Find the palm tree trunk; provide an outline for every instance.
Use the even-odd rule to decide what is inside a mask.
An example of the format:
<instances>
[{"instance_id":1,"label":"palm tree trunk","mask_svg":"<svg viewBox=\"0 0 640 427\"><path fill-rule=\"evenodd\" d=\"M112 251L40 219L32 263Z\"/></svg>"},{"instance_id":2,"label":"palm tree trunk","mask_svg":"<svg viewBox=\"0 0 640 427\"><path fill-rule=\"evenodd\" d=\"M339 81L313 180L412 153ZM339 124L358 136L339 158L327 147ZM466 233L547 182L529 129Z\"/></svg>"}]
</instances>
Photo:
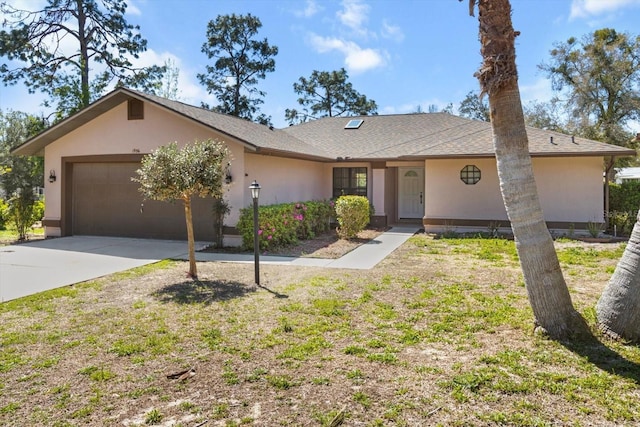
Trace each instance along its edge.
<instances>
[{"instance_id":1,"label":"palm tree trunk","mask_svg":"<svg viewBox=\"0 0 640 427\"><path fill-rule=\"evenodd\" d=\"M535 318L535 325L554 339L565 339L573 335L589 334L587 325L574 308L561 271L551 236L546 227L536 188L518 85L515 58L515 38L517 34L513 29L511 18L511 8L509 0L478 0L482 61L483 65L476 75L480 82L483 95L488 93L499 181L504 204L510 221L529 299Z\"/></svg>"},{"instance_id":2,"label":"palm tree trunk","mask_svg":"<svg viewBox=\"0 0 640 427\"><path fill-rule=\"evenodd\" d=\"M185 211L185 217L186 221L188 242L189 260L189 276L193 278L193 279L197 279L197 270L195 256L195 245L193 227L192 219L191 198L192 197L188 196L183 199Z\"/></svg>"},{"instance_id":3,"label":"palm tree trunk","mask_svg":"<svg viewBox=\"0 0 640 427\"><path fill-rule=\"evenodd\" d=\"M632 232L624 252L608 284L600 298L596 306L598 322L602 331L609 336L636 342L640 342L640 210Z\"/></svg>"}]
</instances>

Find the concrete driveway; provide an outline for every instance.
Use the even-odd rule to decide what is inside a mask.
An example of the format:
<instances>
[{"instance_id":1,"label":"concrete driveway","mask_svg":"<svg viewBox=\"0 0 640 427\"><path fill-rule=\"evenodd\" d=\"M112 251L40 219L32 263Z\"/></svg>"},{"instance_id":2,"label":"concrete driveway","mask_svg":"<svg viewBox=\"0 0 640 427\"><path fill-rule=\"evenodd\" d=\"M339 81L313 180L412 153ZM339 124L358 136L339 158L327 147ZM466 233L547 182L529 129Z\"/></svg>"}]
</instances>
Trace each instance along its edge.
<instances>
[{"instance_id":1,"label":"concrete driveway","mask_svg":"<svg viewBox=\"0 0 640 427\"><path fill-rule=\"evenodd\" d=\"M106 275L170 258L186 259L188 251L187 241L173 241L127 238L111 237L74 236L39 241L9 246L0 246L0 302L6 301L52 289L97 278Z\"/></svg>"}]
</instances>

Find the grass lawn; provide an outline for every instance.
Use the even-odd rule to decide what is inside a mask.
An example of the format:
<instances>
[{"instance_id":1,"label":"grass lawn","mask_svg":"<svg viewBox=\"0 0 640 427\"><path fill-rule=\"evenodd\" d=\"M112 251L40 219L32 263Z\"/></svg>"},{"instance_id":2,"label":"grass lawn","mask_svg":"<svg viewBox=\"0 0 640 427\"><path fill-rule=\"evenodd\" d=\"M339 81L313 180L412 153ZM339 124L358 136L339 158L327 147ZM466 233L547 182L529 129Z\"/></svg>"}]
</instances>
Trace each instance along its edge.
<instances>
[{"instance_id":1,"label":"grass lawn","mask_svg":"<svg viewBox=\"0 0 640 427\"><path fill-rule=\"evenodd\" d=\"M11 244L16 242L18 237L18 233L15 228L8 227L8 228L4 230L0 230L0 246L2 245ZM29 231L27 235L28 239L42 239L44 236L44 227L34 227Z\"/></svg>"},{"instance_id":2,"label":"grass lawn","mask_svg":"<svg viewBox=\"0 0 640 427\"><path fill-rule=\"evenodd\" d=\"M249 425L272 426L461 426L504 425L531 426L628 426L640 424L640 348L602 339L586 343L557 343L533 334L532 318L512 241L493 239L438 239L417 234L374 269L361 271L261 265L263 287L254 288L252 264L199 263L200 282L186 279L187 263L168 261L70 287L0 304L0 425L5 426L226 426ZM622 253L623 245L560 242L557 249L575 304L590 323L594 324L594 305Z\"/></svg>"}]
</instances>

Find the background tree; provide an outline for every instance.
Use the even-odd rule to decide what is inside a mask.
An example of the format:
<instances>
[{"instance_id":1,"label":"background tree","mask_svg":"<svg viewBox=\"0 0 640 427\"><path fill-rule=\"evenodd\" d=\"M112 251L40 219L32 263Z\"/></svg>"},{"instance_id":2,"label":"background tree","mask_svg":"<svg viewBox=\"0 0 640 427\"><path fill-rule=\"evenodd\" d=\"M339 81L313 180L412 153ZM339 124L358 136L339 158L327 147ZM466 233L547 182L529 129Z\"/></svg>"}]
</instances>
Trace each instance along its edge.
<instances>
[{"instance_id":1,"label":"background tree","mask_svg":"<svg viewBox=\"0 0 640 427\"><path fill-rule=\"evenodd\" d=\"M137 58L140 53L145 51L147 42L139 35L139 27L128 24L124 18L127 5L123 0L47 0L47 4L43 9L34 11L20 10L4 2L0 6L7 19L3 23L0 33L0 56L4 56L10 62L0 65L0 74L5 85L23 81L31 94L38 91L49 95L50 99L45 102L45 107L55 103L57 119L61 119L86 106L101 95L111 83L139 88L153 93L163 72L163 67L135 68L129 58ZM73 51L66 51L68 40L73 40ZM96 69L101 69L93 79L89 73Z\"/></svg>"},{"instance_id":2,"label":"background tree","mask_svg":"<svg viewBox=\"0 0 640 427\"><path fill-rule=\"evenodd\" d=\"M556 96L547 102L533 101L524 107L525 122L528 126L555 131L568 134L576 134L577 130L570 120L566 119L561 101Z\"/></svg>"},{"instance_id":3,"label":"background tree","mask_svg":"<svg viewBox=\"0 0 640 427\"><path fill-rule=\"evenodd\" d=\"M286 109L284 118L291 124L301 123L309 120L324 117L330 117L350 115L362 115L377 114L377 106L376 102L357 92L348 80L347 71L343 68L337 71L327 72L313 71L309 78L300 77L298 82L293 84L295 94L302 95L297 101L304 109L300 112L295 109Z\"/></svg>"},{"instance_id":4,"label":"background tree","mask_svg":"<svg viewBox=\"0 0 640 427\"><path fill-rule=\"evenodd\" d=\"M553 88L565 97L565 106L572 120L576 122L576 132L584 137L622 146L630 147L629 143L633 136L627 126L629 122L640 118L640 37L618 32L614 29L604 28L585 36L580 40L574 37L563 43L559 43L550 51L551 57L550 61L539 66L551 78ZM609 211L608 204L609 182L614 172L614 165L623 166L630 160L609 158L604 166L605 170L605 211Z\"/></svg>"},{"instance_id":5,"label":"background tree","mask_svg":"<svg viewBox=\"0 0 640 427\"><path fill-rule=\"evenodd\" d=\"M192 278L197 278L197 270L195 258L195 244L192 219L191 201L194 196L205 197L221 198L224 178L223 166L227 164L229 153L225 145L212 139L189 144L180 149L176 142L158 148L153 152L143 157L141 164L141 168L137 170L137 176L131 179L140 184L139 191L148 199L163 201L182 201L184 206L188 240L190 265L189 274Z\"/></svg>"},{"instance_id":6,"label":"background tree","mask_svg":"<svg viewBox=\"0 0 640 427\"><path fill-rule=\"evenodd\" d=\"M179 86L179 80L180 70L173 59L167 59L164 63L165 72L157 89L156 94L161 97L173 100L180 100L178 84Z\"/></svg>"},{"instance_id":7,"label":"background tree","mask_svg":"<svg viewBox=\"0 0 640 427\"><path fill-rule=\"evenodd\" d=\"M14 225L18 234L18 240L26 240L28 230L38 218L42 210L36 208L37 197L34 192L34 188L43 186L43 157L15 156L10 155L11 150L44 129L46 124L44 120L21 112L10 111L5 113L0 112L0 183L8 203L8 218Z\"/></svg>"},{"instance_id":8,"label":"background tree","mask_svg":"<svg viewBox=\"0 0 640 427\"><path fill-rule=\"evenodd\" d=\"M513 28L511 17L511 6L509 0L478 0L481 50L483 62L476 75L479 80L482 94L488 95L494 144L500 187L505 207L512 229L530 303L532 307L536 326L543 329L551 338L564 339L574 335L585 335L589 333L586 323L573 306L558 260L550 233L546 227L535 183L517 78L517 70L515 60L515 38L518 34ZM472 14L476 0L469 0L470 10Z\"/></svg>"},{"instance_id":9,"label":"background tree","mask_svg":"<svg viewBox=\"0 0 640 427\"><path fill-rule=\"evenodd\" d=\"M458 109L459 115L466 118L488 122L490 121L489 107L487 102L484 97L482 97L475 91L470 91L466 96L464 100L461 101Z\"/></svg>"},{"instance_id":10,"label":"background tree","mask_svg":"<svg viewBox=\"0 0 640 427\"><path fill-rule=\"evenodd\" d=\"M258 31L262 26L260 19L249 14L245 15L219 15L215 20L208 23L206 36L207 40L202 47L202 52L206 54L209 59L215 59L213 66L206 65L206 73L198 74L198 78L210 94L214 94L220 103L213 110L265 124L269 124L270 118L262 114L256 116L258 112L258 106L263 103L264 92L257 89L258 80L265 78L267 73L275 71L275 62L274 58L278 52L278 47L269 45L267 38L260 40L256 39Z\"/></svg>"}]
</instances>

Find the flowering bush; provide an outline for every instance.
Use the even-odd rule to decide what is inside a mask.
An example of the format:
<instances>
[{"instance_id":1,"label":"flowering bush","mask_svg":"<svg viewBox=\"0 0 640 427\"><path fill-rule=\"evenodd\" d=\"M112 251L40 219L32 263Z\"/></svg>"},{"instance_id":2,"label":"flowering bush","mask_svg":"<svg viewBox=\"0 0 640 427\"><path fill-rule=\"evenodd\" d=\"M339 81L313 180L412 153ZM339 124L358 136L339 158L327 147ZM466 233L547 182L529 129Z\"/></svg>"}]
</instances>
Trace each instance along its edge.
<instances>
[{"instance_id":1,"label":"flowering bush","mask_svg":"<svg viewBox=\"0 0 640 427\"><path fill-rule=\"evenodd\" d=\"M334 216L333 202L327 201L308 201L306 202L289 203L273 205L260 206L258 212L259 229L258 230L260 250L268 250L293 244L300 240L310 239L329 230L330 217ZM253 207L241 209L237 227L242 237L243 245L246 249L253 249Z\"/></svg>"},{"instance_id":2,"label":"flowering bush","mask_svg":"<svg viewBox=\"0 0 640 427\"><path fill-rule=\"evenodd\" d=\"M363 196L351 196L341 196L336 201L335 206L339 227L337 231L339 236L346 239L356 237L357 233L361 231L366 227L370 220L370 207L368 199Z\"/></svg>"}]
</instances>

